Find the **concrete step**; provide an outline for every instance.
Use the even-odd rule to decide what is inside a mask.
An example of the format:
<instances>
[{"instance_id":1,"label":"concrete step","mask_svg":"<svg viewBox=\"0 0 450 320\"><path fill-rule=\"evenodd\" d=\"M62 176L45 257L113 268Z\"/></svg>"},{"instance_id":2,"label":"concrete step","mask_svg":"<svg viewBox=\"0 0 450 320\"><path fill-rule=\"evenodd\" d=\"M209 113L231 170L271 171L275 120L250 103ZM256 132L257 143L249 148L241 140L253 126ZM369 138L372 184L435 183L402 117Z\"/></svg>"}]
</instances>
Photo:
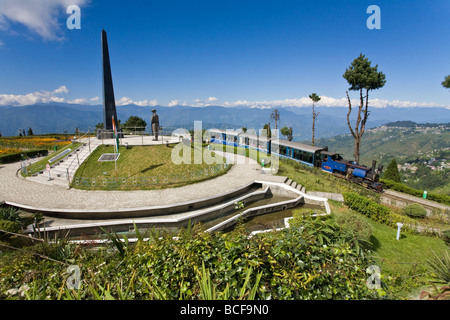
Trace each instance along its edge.
<instances>
[{"instance_id":1,"label":"concrete step","mask_svg":"<svg viewBox=\"0 0 450 320\"><path fill-rule=\"evenodd\" d=\"M68 183L66 179L53 178L53 176L51 180L48 180L48 174L47 176L41 175L37 175L39 176L31 177L27 178L27 180L33 181L39 183L48 185L52 185L62 187L68 187Z\"/></svg>"},{"instance_id":2,"label":"concrete step","mask_svg":"<svg viewBox=\"0 0 450 320\"><path fill-rule=\"evenodd\" d=\"M78 162L82 164L89 156L99 145L91 145L91 152L89 152L89 148L87 144L78 148L78 154L76 153L69 155L64 158L57 164L52 167L50 173L51 180L48 180L48 172L45 170L33 177L27 178L29 180L49 185L53 185L57 186L68 187L67 173L67 169L73 173L77 170L78 166Z\"/></svg>"},{"instance_id":3,"label":"concrete step","mask_svg":"<svg viewBox=\"0 0 450 320\"><path fill-rule=\"evenodd\" d=\"M53 179L66 180L67 182L66 173L67 172L57 171L53 171L53 169L50 173L50 177ZM41 177L48 180L48 172L46 171L41 174L35 177Z\"/></svg>"}]
</instances>

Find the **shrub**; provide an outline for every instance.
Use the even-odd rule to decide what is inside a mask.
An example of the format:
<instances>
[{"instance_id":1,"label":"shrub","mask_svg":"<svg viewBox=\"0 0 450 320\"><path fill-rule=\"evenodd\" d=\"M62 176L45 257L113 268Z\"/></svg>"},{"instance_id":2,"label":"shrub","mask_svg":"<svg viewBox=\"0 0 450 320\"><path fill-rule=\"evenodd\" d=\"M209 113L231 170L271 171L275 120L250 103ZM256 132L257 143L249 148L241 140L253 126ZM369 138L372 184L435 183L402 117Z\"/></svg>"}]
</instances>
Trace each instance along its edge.
<instances>
[{"instance_id":1,"label":"shrub","mask_svg":"<svg viewBox=\"0 0 450 320\"><path fill-rule=\"evenodd\" d=\"M443 231L442 234L445 242L449 244L450 244L450 229Z\"/></svg>"},{"instance_id":2,"label":"shrub","mask_svg":"<svg viewBox=\"0 0 450 320\"><path fill-rule=\"evenodd\" d=\"M366 216L375 221L397 229L397 223L399 222L403 224L403 230L410 232L414 232L417 226L417 222L413 219L403 215L392 213L386 206L379 204L374 201L363 196L355 193L344 193L344 197L345 203L349 208L358 212Z\"/></svg>"},{"instance_id":3,"label":"shrub","mask_svg":"<svg viewBox=\"0 0 450 320\"><path fill-rule=\"evenodd\" d=\"M431 275L431 280L432 284L450 286L450 256L448 251L444 251L441 256L433 252L434 257L428 260L427 263L432 272Z\"/></svg>"},{"instance_id":4,"label":"shrub","mask_svg":"<svg viewBox=\"0 0 450 320\"><path fill-rule=\"evenodd\" d=\"M31 150L23 151L16 153L7 154L0 156L0 164L6 164L15 162L19 162L22 158L22 154L26 157L33 157L39 154L42 155L47 155L49 150L45 149L34 149L36 150Z\"/></svg>"},{"instance_id":5,"label":"shrub","mask_svg":"<svg viewBox=\"0 0 450 320\"><path fill-rule=\"evenodd\" d=\"M358 194L354 193L344 193L345 204L352 209L368 217L380 222L384 221L390 213L390 210L386 207L377 203L374 201Z\"/></svg>"},{"instance_id":6,"label":"shrub","mask_svg":"<svg viewBox=\"0 0 450 320\"><path fill-rule=\"evenodd\" d=\"M359 239L369 241L373 229L372 226L359 215L351 212L343 213L336 214L336 221L344 230L352 233Z\"/></svg>"},{"instance_id":7,"label":"shrub","mask_svg":"<svg viewBox=\"0 0 450 320\"><path fill-rule=\"evenodd\" d=\"M5 220L0 220L0 230L15 233L19 232L20 228L19 224L13 221ZM11 235L0 231L0 238L1 240L9 238Z\"/></svg>"},{"instance_id":8,"label":"shrub","mask_svg":"<svg viewBox=\"0 0 450 320\"><path fill-rule=\"evenodd\" d=\"M384 179L388 179L398 183L399 181L400 183L400 175L397 167L397 163L395 159L392 159L383 175Z\"/></svg>"},{"instance_id":9,"label":"shrub","mask_svg":"<svg viewBox=\"0 0 450 320\"><path fill-rule=\"evenodd\" d=\"M13 207L0 207L0 220L6 220L15 222L20 223L22 222L22 220L17 209Z\"/></svg>"},{"instance_id":10,"label":"shrub","mask_svg":"<svg viewBox=\"0 0 450 320\"><path fill-rule=\"evenodd\" d=\"M409 217L416 218L425 218L427 213L424 207L419 204L415 203L414 203L406 206L404 209L405 215L406 213Z\"/></svg>"}]
</instances>

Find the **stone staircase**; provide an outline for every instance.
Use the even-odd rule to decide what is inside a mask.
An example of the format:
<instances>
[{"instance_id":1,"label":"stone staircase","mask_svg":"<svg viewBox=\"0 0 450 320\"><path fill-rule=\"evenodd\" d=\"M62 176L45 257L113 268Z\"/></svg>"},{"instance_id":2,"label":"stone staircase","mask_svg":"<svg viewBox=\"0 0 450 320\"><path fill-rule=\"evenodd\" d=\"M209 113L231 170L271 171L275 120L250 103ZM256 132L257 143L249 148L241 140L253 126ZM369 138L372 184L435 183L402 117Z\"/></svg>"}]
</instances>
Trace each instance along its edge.
<instances>
[{"instance_id":1,"label":"stone staircase","mask_svg":"<svg viewBox=\"0 0 450 320\"><path fill-rule=\"evenodd\" d=\"M303 193L306 193L306 191L305 187L304 187L291 179L287 177L286 178L284 182L284 183L294 188Z\"/></svg>"},{"instance_id":2,"label":"stone staircase","mask_svg":"<svg viewBox=\"0 0 450 320\"><path fill-rule=\"evenodd\" d=\"M95 140L90 142L90 146L86 141L82 140L83 145L70 154L61 159L59 162L51 167L50 173L46 170L45 170L34 176L26 178L29 180L49 185L52 185L69 188L69 177L71 182L73 176L78 168L101 143L101 141Z\"/></svg>"}]
</instances>

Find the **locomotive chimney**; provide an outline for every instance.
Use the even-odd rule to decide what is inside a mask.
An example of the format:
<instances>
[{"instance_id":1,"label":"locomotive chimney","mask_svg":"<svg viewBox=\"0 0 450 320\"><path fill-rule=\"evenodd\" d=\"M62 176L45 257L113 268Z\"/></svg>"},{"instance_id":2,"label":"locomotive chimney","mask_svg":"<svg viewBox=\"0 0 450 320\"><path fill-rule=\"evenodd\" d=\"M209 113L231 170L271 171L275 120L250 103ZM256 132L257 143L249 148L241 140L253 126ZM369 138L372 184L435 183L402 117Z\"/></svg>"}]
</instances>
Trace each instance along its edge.
<instances>
[{"instance_id":1,"label":"locomotive chimney","mask_svg":"<svg viewBox=\"0 0 450 320\"><path fill-rule=\"evenodd\" d=\"M372 172L375 173L376 165L377 161L376 163L376 160L373 160L372 163Z\"/></svg>"}]
</instances>

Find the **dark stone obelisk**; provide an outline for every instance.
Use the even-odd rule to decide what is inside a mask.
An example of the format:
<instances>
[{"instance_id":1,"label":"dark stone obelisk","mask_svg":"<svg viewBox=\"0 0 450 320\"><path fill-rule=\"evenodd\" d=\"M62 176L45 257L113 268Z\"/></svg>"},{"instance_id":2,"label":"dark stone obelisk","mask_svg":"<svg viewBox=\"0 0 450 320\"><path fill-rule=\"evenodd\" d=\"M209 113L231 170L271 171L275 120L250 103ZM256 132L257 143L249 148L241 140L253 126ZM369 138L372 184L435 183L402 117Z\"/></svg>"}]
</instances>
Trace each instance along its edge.
<instances>
[{"instance_id":1,"label":"dark stone obelisk","mask_svg":"<svg viewBox=\"0 0 450 320\"><path fill-rule=\"evenodd\" d=\"M102 51L103 73L103 118L104 130L108 131L113 129L112 120L113 115L115 122L117 128L117 121L118 121L115 102L111 70L109 54L108 46L107 37L105 30L102 30L102 36L101 34L102 44Z\"/></svg>"}]
</instances>

